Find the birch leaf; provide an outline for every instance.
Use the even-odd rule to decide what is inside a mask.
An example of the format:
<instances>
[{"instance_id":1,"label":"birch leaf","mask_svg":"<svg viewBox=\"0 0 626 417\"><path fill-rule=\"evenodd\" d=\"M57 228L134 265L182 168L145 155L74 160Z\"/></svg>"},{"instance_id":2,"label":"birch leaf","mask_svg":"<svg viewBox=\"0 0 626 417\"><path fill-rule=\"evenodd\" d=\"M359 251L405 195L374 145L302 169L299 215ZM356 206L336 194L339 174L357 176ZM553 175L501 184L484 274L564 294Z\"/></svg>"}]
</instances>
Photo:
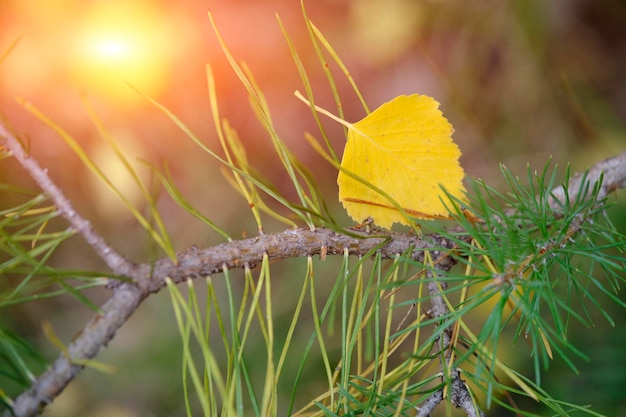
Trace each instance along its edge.
<instances>
[{"instance_id":1,"label":"birch leaf","mask_svg":"<svg viewBox=\"0 0 626 417\"><path fill-rule=\"evenodd\" d=\"M463 183L464 172L459 162L461 152L452 139L453 128L438 109L439 103L431 97L415 94L408 96L399 96L382 105L360 121L348 126L347 141L341 164L342 169L338 175L339 198L351 218L359 223L371 217L376 225L390 229L393 223L411 224L406 215L420 219L446 218L448 214L444 201L450 203L442 188L458 199L465 201ZM401 213L400 208L407 214Z\"/></svg>"}]
</instances>

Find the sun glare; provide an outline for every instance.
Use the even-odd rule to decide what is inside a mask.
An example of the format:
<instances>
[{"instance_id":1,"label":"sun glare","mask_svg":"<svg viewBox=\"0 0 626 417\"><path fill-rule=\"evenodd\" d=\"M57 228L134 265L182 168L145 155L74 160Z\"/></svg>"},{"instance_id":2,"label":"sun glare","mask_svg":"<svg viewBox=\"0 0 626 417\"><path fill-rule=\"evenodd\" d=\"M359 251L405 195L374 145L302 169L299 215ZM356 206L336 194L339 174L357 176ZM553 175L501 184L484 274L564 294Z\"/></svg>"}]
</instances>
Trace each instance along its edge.
<instances>
[{"instance_id":1,"label":"sun glare","mask_svg":"<svg viewBox=\"0 0 626 417\"><path fill-rule=\"evenodd\" d=\"M147 94L153 96L157 95L166 87L167 79L173 58L173 33L166 17L149 2L104 2L96 3L81 20L74 37L75 43L72 53L70 67L77 81L87 89L120 103L133 102L140 96L130 88L127 83Z\"/></svg>"},{"instance_id":2,"label":"sun glare","mask_svg":"<svg viewBox=\"0 0 626 417\"><path fill-rule=\"evenodd\" d=\"M97 54L100 54L104 57L112 58L113 59L117 58L128 57L131 50L128 45L124 40L105 39L100 42L95 44L95 49Z\"/></svg>"}]
</instances>

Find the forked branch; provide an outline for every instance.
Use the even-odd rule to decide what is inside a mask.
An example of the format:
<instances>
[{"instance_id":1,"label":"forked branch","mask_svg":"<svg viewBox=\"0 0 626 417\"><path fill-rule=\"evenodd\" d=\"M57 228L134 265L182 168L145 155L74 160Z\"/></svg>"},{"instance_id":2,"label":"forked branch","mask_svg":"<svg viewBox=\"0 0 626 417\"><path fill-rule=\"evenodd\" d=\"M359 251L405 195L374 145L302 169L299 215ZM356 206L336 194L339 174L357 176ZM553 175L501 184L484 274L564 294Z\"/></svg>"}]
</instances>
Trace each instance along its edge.
<instances>
[{"instance_id":1,"label":"forked branch","mask_svg":"<svg viewBox=\"0 0 626 417\"><path fill-rule=\"evenodd\" d=\"M0 124L0 143L22 166L50 198L60 213L107 264L115 275L129 278L131 282L121 282L113 287L111 296L103 305L99 313L89 321L68 346L69 357L62 353L47 371L34 381L30 389L16 398L12 405L15 416L33 416L38 414L61 393L65 386L75 378L88 360L96 356L100 349L109 343L117 331L134 312L145 298L163 288L167 277L177 282L221 272L225 267L234 268L251 267L261 262L263 255L267 254L270 260L309 256L318 254L322 256L343 255L346 247L352 255L363 256L378 250L383 257L393 258L398 254L411 251L413 258L423 263L425 251L428 251L438 269L447 271L455 261L445 254L456 245L436 234L419 237L409 234L378 232L374 234L351 230L350 234L338 233L328 229L296 229L223 244L204 249L192 248L178 254L175 261L165 258L151 264L136 264L127 260L104 241L94 229L89 221L76 212L71 203L49 177L48 173L24 150L19 141L4 125ZM590 172L588 179L592 180L604 172L603 196L626 186L626 152L613 158L599 163ZM467 389L458 375L453 381L452 393L459 391L455 398L469 416L479 415L464 400ZM440 400L436 392L422 409L426 410L431 402L434 408ZM431 293L434 301L438 290L433 287ZM569 191L580 189L574 185L570 185ZM553 192L557 199L560 195L558 189ZM428 415L426 411L417 415ZM445 310L437 314L446 314Z\"/></svg>"}]
</instances>

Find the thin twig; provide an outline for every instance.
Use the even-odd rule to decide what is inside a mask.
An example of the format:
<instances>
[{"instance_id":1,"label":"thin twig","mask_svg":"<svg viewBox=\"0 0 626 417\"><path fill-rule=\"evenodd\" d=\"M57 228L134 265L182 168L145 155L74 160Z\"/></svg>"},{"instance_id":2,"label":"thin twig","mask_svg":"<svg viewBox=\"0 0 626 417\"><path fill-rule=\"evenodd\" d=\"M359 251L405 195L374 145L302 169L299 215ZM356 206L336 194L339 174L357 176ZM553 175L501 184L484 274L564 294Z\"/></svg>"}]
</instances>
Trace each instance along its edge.
<instances>
[{"instance_id":1,"label":"thin twig","mask_svg":"<svg viewBox=\"0 0 626 417\"><path fill-rule=\"evenodd\" d=\"M42 190L51 198L58 211L72 226L93 248L115 274L127 276L135 266L113 249L95 230L89 221L77 213L68 199L50 178L46 169L42 168L37 161L28 155L18 139L0 122L0 139L4 142L9 154L15 158L37 183Z\"/></svg>"},{"instance_id":2,"label":"thin twig","mask_svg":"<svg viewBox=\"0 0 626 417\"><path fill-rule=\"evenodd\" d=\"M439 388L434 392L418 407L416 407L417 411L416 417L426 417L430 416L430 414L444 398L443 396L444 388Z\"/></svg>"},{"instance_id":3,"label":"thin twig","mask_svg":"<svg viewBox=\"0 0 626 417\"><path fill-rule=\"evenodd\" d=\"M438 346L440 359L441 379L444 383L449 380L450 388L448 395L452 404L457 408L463 409L469 417L484 417L484 413L477 406L472 399L467 386L460 376L460 369L455 369L450 379L445 378L447 373L452 350L450 348L452 327L448 326L442 329L439 323L435 331L440 332ZM445 280L437 279L438 267L433 271L428 271L429 280L427 284L429 295L429 300L431 305L430 316L434 318L443 320L449 313L449 309L443 297L446 289L446 284ZM418 407L416 417L428 417L433 410L444 398L444 388L439 388Z\"/></svg>"}]
</instances>

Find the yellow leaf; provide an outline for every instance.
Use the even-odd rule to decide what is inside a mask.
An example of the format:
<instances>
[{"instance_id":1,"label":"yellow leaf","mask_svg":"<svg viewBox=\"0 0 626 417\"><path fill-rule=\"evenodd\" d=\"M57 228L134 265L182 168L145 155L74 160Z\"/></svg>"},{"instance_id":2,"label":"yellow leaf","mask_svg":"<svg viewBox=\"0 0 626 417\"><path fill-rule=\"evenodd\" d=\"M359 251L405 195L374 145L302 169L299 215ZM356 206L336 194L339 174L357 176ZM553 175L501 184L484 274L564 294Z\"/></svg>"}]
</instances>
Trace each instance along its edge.
<instances>
[{"instance_id":1,"label":"yellow leaf","mask_svg":"<svg viewBox=\"0 0 626 417\"><path fill-rule=\"evenodd\" d=\"M360 223L371 216L377 225L389 229L393 223L410 224L405 215L398 210L398 205L411 217L422 219L447 217L448 211L443 203L449 201L441 187L460 200L465 201L463 183L464 172L458 161L461 153L458 147L452 140L453 128L438 109L439 103L431 97L416 94L408 96L399 96L381 106L359 122L348 125L347 141L341 164L342 169L338 175L339 198L351 218Z\"/></svg>"}]
</instances>

